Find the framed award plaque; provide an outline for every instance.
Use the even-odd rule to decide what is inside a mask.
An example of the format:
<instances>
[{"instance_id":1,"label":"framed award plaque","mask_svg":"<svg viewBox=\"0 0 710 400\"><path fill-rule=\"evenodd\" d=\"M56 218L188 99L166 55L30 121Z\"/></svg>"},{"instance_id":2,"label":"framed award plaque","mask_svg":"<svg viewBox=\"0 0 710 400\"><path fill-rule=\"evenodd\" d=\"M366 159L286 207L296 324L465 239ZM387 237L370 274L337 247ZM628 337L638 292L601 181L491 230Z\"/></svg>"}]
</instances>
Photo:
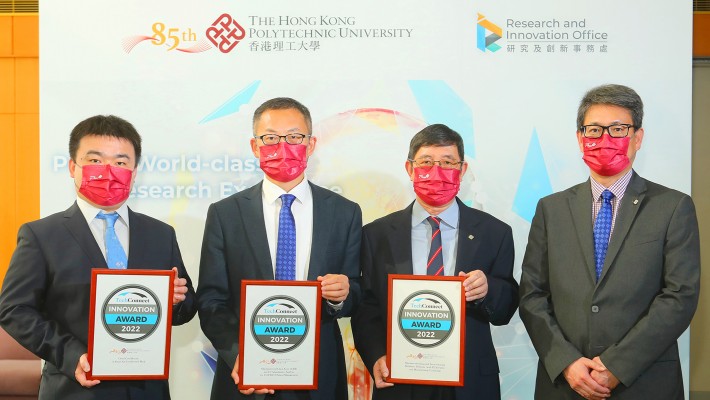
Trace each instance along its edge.
<instances>
[{"instance_id":1,"label":"framed award plaque","mask_svg":"<svg viewBox=\"0 0 710 400\"><path fill-rule=\"evenodd\" d=\"M92 370L86 374L88 379L111 380L135 380L168 379L169 367L172 319L172 303L174 272L170 270L128 270L92 269L91 296L89 316L88 359Z\"/></svg>"},{"instance_id":2,"label":"framed award plaque","mask_svg":"<svg viewBox=\"0 0 710 400\"><path fill-rule=\"evenodd\" d=\"M391 274L388 281L389 287L387 333L387 363L390 373L387 382L450 386L463 386L463 362L465 335L465 293L462 283L465 277L440 277L416 275L401 275Z\"/></svg>"},{"instance_id":3,"label":"framed award plaque","mask_svg":"<svg viewBox=\"0 0 710 400\"><path fill-rule=\"evenodd\" d=\"M321 301L321 286L319 282L301 281L266 281L242 280L239 343L239 389L257 388L280 389L300 389L309 390L317 388L319 349Z\"/></svg>"}]
</instances>

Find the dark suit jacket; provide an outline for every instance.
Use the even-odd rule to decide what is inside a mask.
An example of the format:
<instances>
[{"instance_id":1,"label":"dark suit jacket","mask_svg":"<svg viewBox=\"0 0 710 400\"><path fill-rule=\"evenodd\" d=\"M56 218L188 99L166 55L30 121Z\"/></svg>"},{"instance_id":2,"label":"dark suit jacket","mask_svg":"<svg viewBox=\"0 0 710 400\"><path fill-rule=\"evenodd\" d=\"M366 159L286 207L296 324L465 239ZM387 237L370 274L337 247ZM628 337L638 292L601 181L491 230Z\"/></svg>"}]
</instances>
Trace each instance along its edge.
<instances>
[{"instance_id":1,"label":"dark suit jacket","mask_svg":"<svg viewBox=\"0 0 710 400\"><path fill-rule=\"evenodd\" d=\"M76 202L67 210L23 225L19 230L17 244L0 295L0 325L22 345L46 361L40 386L40 399L169 399L168 381L104 381L90 389L80 386L73 376L80 356L87 351L91 272L91 268L107 268L105 260ZM171 269L174 265L179 271L179 276L187 279L189 290L186 300L173 308L173 325L185 324L195 315L196 307L191 281L183 264L173 228L163 222L129 210L129 269Z\"/></svg>"},{"instance_id":2,"label":"dark suit jacket","mask_svg":"<svg viewBox=\"0 0 710 400\"><path fill-rule=\"evenodd\" d=\"M528 244L522 267L520 314L540 358L536 388L536 399L565 399L580 398L571 389L561 374L568 365L582 356L589 358L599 356L604 364L622 382L612 393L613 399L683 399L683 388L676 340L689 325L697 305L700 268L698 230L694 206L689 196L642 179L634 172L620 206L600 279L597 284L595 274L591 189L588 181L540 200L531 227Z\"/></svg>"},{"instance_id":3,"label":"dark suit jacket","mask_svg":"<svg viewBox=\"0 0 710 400\"><path fill-rule=\"evenodd\" d=\"M505 325L515 313L518 303L518 285L513 276L514 250L511 227L486 213L466 206L457 199L459 207L459 226L455 273L461 271L468 272L478 269L485 273L489 284L488 294L481 303L467 302L466 313L466 336L464 370L464 386L455 389L457 399L500 399L499 369L489 324ZM412 204L405 209L376 220L364 227L361 260L363 271L363 301L351 322L356 347L370 373L377 360L386 354L386 329L388 294L388 274L413 274L411 235ZM394 388L374 389L374 399L417 399L418 385L395 384Z\"/></svg>"},{"instance_id":4,"label":"dark suit jacket","mask_svg":"<svg viewBox=\"0 0 710 400\"><path fill-rule=\"evenodd\" d=\"M264 221L262 198L262 182L254 186L211 205L208 212L203 240L198 291L198 308L202 330L218 352L217 366L212 388L212 399L243 398L230 375L237 357L239 346L241 283L242 279L273 280L274 275ZM307 280L315 281L317 277L330 273L347 275L350 279L349 294L341 311L335 314L323 300L320 334L320 349L318 389L310 392L311 399L347 399L347 387L344 354L337 318L350 315L360 298L359 275L359 256L362 222L361 211L358 205L326 189L310 184L313 197L313 236ZM276 391L276 397L287 398L293 394L287 391Z\"/></svg>"}]
</instances>

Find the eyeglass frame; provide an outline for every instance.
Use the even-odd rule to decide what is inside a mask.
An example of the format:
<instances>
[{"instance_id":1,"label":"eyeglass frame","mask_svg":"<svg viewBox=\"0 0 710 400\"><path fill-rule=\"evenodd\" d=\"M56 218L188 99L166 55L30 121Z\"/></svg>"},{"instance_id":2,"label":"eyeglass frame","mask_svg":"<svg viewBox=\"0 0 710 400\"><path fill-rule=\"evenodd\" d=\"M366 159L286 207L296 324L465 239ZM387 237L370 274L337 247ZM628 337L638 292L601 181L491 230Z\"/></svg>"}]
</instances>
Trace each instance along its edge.
<instances>
[{"instance_id":1,"label":"eyeglass frame","mask_svg":"<svg viewBox=\"0 0 710 400\"><path fill-rule=\"evenodd\" d=\"M443 160L424 160L433 164L429 167L425 166L419 166L420 168L424 168L428 169L433 168L434 164L438 163L439 167L443 169L458 169L462 169L463 165L466 162L462 160L454 162L455 161ZM442 167L442 162L445 162L450 163L454 165L458 164L458 168L457 167L447 168L443 166ZM420 162L416 160L411 159L407 159L413 166L417 166L414 164L420 164Z\"/></svg>"},{"instance_id":2,"label":"eyeglass frame","mask_svg":"<svg viewBox=\"0 0 710 400\"><path fill-rule=\"evenodd\" d=\"M294 133L290 133L286 135L266 134L258 136L254 136L255 139L260 139L263 145L267 146L270 145L275 145L279 144L282 140L290 145L298 145L303 144L304 139L313 136L310 134ZM263 138L268 136L277 137L280 139L276 143L270 144L266 144ZM300 136L300 141L297 143L290 143L286 138L290 136Z\"/></svg>"},{"instance_id":3,"label":"eyeglass frame","mask_svg":"<svg viewBox=\"0 0 710 400\"><path fill-rule=\"evenodd\" d=\"M621 124L615 123L617 124L613 124L606 126L597 124L581 125L581 133L583 137L590 139L598 139L602 137L605 130L611 138L624 138L629 136L629 132L632 127L636 131L637 126L630 124ZM621 126L626 127L626 133L622 136L613 136L609 128L616 126ZM595 136L593 137L587 136L587 128L592 126L602 128L600 136Z\"/></svg>"}]
</instances>

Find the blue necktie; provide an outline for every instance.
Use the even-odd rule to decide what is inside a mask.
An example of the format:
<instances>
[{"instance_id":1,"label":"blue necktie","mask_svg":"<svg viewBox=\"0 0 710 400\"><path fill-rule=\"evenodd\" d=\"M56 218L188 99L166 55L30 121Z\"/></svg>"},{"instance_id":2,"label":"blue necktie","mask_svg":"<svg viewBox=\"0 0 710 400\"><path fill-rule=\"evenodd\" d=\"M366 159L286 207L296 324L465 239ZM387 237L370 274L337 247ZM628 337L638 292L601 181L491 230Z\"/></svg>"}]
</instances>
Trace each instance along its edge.
<instances>
[{"instance_id":1,"label":"blue necktie","mask_svg":"<svg viewBox=\"0 0 710 400\"><path fill-rule=\"evenodd\" d=\"M615 196L610 190L604 190L602 193L602 205L597 215L593 230L594 235L596 279L598 281L601 275L608 247L608 245L612 223L612 210L611 199Z\"/></svg>"},{"instance_id":2,"label":"blue necktie","mask_svg":"<svg viewBox=\"0 0 710 400\"><path fill-rule=\"evenodd\" d=\"M291 210L291 206L296 197L291 194L284 194L280 196L282 203L279 215L278 240L277 243L275 280L295 280L296 250L296 231L294 217Z\"/></svg>"},{"instance_id":3,"label":"blue necktie","mask_svg":"<svg viewBox=\"0 0 710 400\"><path fill-rule=\"evenodd\" d=\"M110 214L100 213L95 218L106 220L105 235L106 257L107 264L110 269L127 269L127 258L124 250L116 234L114 227L116 221L119 215L115 212Z\"/></svg>"},{"instance_id":4,"label":"blue necktie","mask_svg":"<svg viewBox=\"0 0 710 400\"><path fill-rule=\"evenodd\" d=\"M432 228L432 235L431 244L427 266L427 275L436 276L443 275L444 266L442 250L442 244L440 226L441 219L437 217L430 217L426 218Z\"/></svg>"}]
</instances>

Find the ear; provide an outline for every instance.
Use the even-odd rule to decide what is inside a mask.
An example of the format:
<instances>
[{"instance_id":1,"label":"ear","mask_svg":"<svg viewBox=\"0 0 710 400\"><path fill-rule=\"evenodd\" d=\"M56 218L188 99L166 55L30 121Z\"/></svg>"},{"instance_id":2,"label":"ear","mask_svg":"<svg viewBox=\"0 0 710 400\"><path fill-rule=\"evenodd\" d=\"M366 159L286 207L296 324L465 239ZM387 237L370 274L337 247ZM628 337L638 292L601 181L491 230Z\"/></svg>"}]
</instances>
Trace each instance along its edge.
<instances>
[{"instance_id":1,"label":"ear","mask_svg":"<svg viewBox=\"0 0 710 400\"><path fill-rule=\"evenodd\" d=\"M461 181L468 168L468 163L464 161L464 162L462 165L461 171L459 177L459 181Z\"/></svg>"},{"instance_id":2,"label":"ear","mask_svg":"<svg viewBox=\"0 0 710 400\"><path fill-rule=\"evenodd\" d=\"M252 137L250 140L250 144L253 155L258 159L260 154L257 143L257 139Z\"/></svg>"},{"instance_id":3,"label":"ear","mask_svg":"<svg viewBox=\"0 0 710 400\"><path fill-rule=\"evenodd\" d=\"M307 157L310 157L314 151L316 146L317 138L313 136L312 135L309 139L307 147Z\"/></svg>"},{"instance_id":4,"label":"ear","mask_svg":"<svg viewBox=\"0 0 710 400\"><path fill-rule=\"evenodd\" d=\"M578 146L579 146L580 152L584 153L584 149L583 136L581 132L581 131L578 130L576 133L577 134Z\"/></svg>"},{"instance_id":5,"label":"ear","mask_svg":"<svg viewBox=\"0 0 710 400\"><path fill-rule=\"evenodd\" d=\"M638 151L642 147L642 143L644 135L644 130L645 129L641 128L636 131L636 132L634 136L635 142L635 150Z\"/></svg>"},{"instance_id":6,"label":"ear","mask_svg":"<svg viewBox=\"0 0 710 400\"><path fill-rule=\"evenodd\" d=\"M77 168L78 167L74 161L74 160L70 158L69 161L68 165L70 174L70 177L73 178L75 177L75 168Z\"/></svg>"},{"instance_id":7,"label":"ear","mask_svg":"<svg viewBox=\"0 0 710 400\"><path fill-rule=\"evenodd\" d=\"M405 160L405 169L407 173L410 178L410 181L413 181L414 173L414 168L411 162L407 160L406 162Z\"/></svg>"}]
</instances>

